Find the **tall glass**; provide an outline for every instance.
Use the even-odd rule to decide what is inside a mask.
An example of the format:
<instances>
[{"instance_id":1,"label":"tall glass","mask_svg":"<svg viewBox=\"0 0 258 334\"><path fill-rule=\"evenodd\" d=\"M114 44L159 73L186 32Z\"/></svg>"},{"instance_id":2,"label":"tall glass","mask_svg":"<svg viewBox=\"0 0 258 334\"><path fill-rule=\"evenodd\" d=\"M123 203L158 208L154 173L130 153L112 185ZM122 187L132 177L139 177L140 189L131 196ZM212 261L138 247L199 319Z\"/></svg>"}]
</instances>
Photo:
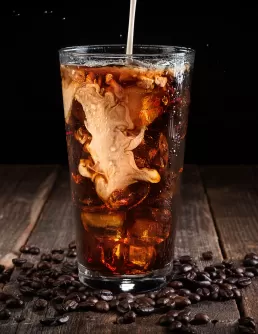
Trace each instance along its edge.
<instances>
[{"instance_id":1,"label":"tall glass","mask_svg":"<svg viewBox=\"0 0 258 334\"><path fill-rule=\"evenodd\" d=\"M64 111L74 216L73 222L76 226L76 238L80 281L94 288L109 288L117 291L145 291L157 288L165 283L172 267L176 227L180 178L183 168L185 138L187 130L188 108L190 101L190 85L194 59L194 50L171 46L147 46L135 45L133 56L126 55L124 45L102 45L70 47L60 50L60 58Z\"/></svg>"}]
</instances>

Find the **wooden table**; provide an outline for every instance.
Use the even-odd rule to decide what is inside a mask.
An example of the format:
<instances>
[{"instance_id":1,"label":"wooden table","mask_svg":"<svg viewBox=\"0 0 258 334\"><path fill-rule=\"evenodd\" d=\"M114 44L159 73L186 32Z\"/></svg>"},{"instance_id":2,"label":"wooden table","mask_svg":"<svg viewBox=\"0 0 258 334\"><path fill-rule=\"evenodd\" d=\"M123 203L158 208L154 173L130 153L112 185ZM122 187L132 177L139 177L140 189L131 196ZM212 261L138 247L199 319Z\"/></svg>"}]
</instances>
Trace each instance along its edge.
<instances>
[{"instance_id":1,"label":"wooden table","mask_svg":"<svg viewBox=\"0 0 258 334\"><path fill-rule=\"evenodd\" d=\"M216 261L220 261L224 258L242 259L244 254L248 252L258 252L258 168L253 166L201 166L187 165L184 170L181 190L182 198L182 207L179 226L176 241L176 255L191 254L198 262L201 267L210 263L201 260L201 254L205 251L212 250ZM74 232L72 220L70 190L68 173L67 169L56 166L13 166L1 165L0 170L0 258L4 261L8 260L6 256L12 257L23 243L37 244L43 252L55 247L65 247L74 237ZM39 320L54 313L51 308L42 313L31 312L31 306L29 303L23 311L26 315L26 320L18 325L13 318L7 322L1 321L0 333L132 333L165 333L164 329L154 324L160 315L153 315L149 317L137 318L136 324L126 325L114 325L115 314L79 313L70 313L70 320L67 325L54 328L44 328L39 324ZM236 333L236 320L242 315L253 316L258 322L258 280L254 279L253 284L244 290L242 302L237 305L235 301L221 302L203 302L190 307L194 312L199 311L207 312L211 319L220 320L216 325L202 326L198 328L199 333ZM16 316L21 311L15 311Z\"/></svg>"}]
</instances>

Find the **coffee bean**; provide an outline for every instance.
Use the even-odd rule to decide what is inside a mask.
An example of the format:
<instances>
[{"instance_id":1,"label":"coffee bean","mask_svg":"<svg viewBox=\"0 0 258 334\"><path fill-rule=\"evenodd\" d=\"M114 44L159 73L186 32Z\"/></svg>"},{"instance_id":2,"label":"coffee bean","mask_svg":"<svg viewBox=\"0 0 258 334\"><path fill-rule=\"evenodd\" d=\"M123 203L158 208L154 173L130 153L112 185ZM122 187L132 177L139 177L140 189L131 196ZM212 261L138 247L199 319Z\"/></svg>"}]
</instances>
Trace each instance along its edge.
<instances>
[{"instance_id":1,"label":"coffee bean","mask_svg":"<svg viewBox=\"0 0 258 334\"><path fill-rule=\"evenodd\" d=\"M243 334L255 334L256 332L256 330L251 328L246 327L241 325L239 325L238 328L238 333Z\"/></svg>"},{"instance_id":2,"label":"coffee bean","mask_svg":"<svg viewBox=\"0 0 258 334\"><path fill-rule=\"evenodd\" d=\"M212 279L210 277L210 273L206 272L199 272L198 271L196 280L201 281L212 281Z\"/></svg>"},{"instance_id":3,"label":"coffee bean","mask_svg":"<svg viewBox=\"0 0 258 334\"><path fill-rule=\"evenodd\" d=\"M58 248L54 249L52 249L51 254L64 254L64 249Z\"/></svg>"},{"instance_id":4,"label":"coffee bean","mask_svg":"<svg viewBox=\"0 0 258 334\"><path fill-rule=\"evenodd\" d=\"M187 276L185 278L189 280L195 280L196 276L197 276L196 272L192 271L189 272L185 274Z\"/></svg>"},{"instance_id":5,"label":"coffee bean","mask_svg":"<svg viewBox=\"0 0 258 334\"><path fill-rule=\"evenodd\" d=\"M207 272L210 273L212 272L216 272L218 270L213 266L207 266L203 269Z\"/></svg>"},{"instance_id":6,"label":"coffee bean","mask_svg":"<svg viewBox=\"0 0 258 334\"><path fill-rule=\"evenodd\" d=\"M203 325L209 323L210 320L208 315L203 313L199 313L195 315L193 321L192 319L191 324L198 325Z\"/></svg>"},{"instance_id":7,"label":"coffee bean","mask_svg":"<svg viewBox=\"0 0 258 334\"><path fill-rule=\"evenodd\" d=\"M134 309L137 314L141 315L145 316L143 315L148 315L154 312L155 308L153 306L141 303L139 304L135 303L137 304L134 304Z\"/></svg>"},{"instance_id":8,"label":"coffee bean","mask_svg":"<svg viewBox=\"0 0 258 334\"><path fill-rule=\"evenodd\" d=\"M77 242L73 241L71 242L70 242L68 247L70 248L68 249L75 249L76 247L76 243Z\"/></svg>"},{"instance_id":9,"label":"coffee bean","mask_svg":"<svg viewBox=\"0 0 258 334\"><path fill-rule=\"evenodd\" d=\"M117 306L117 311L122 314L127 312L131 310L131 308L130 303L126 300L121 300Z\"/></svg>"},{"instance_id":10,"label":"coffee bean","mask_svg":"<svg viewBox=\"0 0 258 334\"><path fill-rule=\"evenodd\" d=\"M160 317L159 321L159 325L162 326L168 326L174 322L175 321L174 317L166 315L164 315Z\"/></svg>"},{"instance_id":11,"label":"coffee bean","mask_svg":"<svg viewBox=\"0 0 258 334\"><path fill-rule=\"evenodd\" d=\"M247 267L246 270L247 272L251 272L256 276L258 276L258 268L254 267Z\"/></svg>"},{"instance_id":12,"label":"coffee bean","mask_svg":"<svg viewBox=\"0 0 258 334\"><path fill-rule=\"evenodd\" d=\"M69 316L67 315L60 317L57 319L57 324L61 324L60 325L67 323L69 320Z\"/></svg>"},{"instance_id":13,"label":"coffee bean","mask_svg":"<svg viewBox=\"0 0 258 334\"><path fill-rule=\"evenodd\" d=\"M239 325L243 325L242 326L254 329L256 328L255 320L251 317L243 317L238 320Z\"/></svg>"},{"instance_id":14,"label":"coffee bean","mask_svg":"<svg viewBox=\"0 0 258 334\"><path fill-rule=\"evenodd\" d=\"M226 276L230 276L235 275L233 276L238 275L243 275L241 274L234 274L232 270L227 268L224 270L224 274L225 272Z\"/></svg>"},{"instance_id":15,"label":"coffee bean","mask_svg":"<svg viewBox=\"0 0 258 334\"><path fill-rule=\"evenodd\" d=\"M0 274L2 274L4 272L5 268L5 266L0 264Z\"/></svg>"},{"instance_id":16,"label":"coffee bean","mask_svg":"<svg viewBox=\"0 0 258 334\"><path fill-rule=\"evenodd\" d=\"M52 255L51 254L47 254L43 253L41 256L41 261L45 261L50 262L52 259Z\"/></svg>"},{"instance_id":17,"label":"coffee bean","mask_svg":"<svg viewBox=\"0 0 258 334\"><path fill-rule=\"evenodd\" d=\"M173 333L173 332L176 333L181 333L182 323L178 321L174 321L169 327L169 331Z\"/></svg>"},{"instance_id":18,"label":"coffee bean","mask_svg":"<svg viewBox=\"0 0 258 334\"><path fill-rule=\"evenodd\" d=\"M207 288L198 288L196 291L196 293L200 296L202 300L204 299L208 299L208 298L210 295L210 290Z\"/></svg>"},{"instance_id":19,"label":"coffee bean","mask_svg":"<svg viewBox=\"0 0 258 334\"><path fill-rule=\"evenodd\" d=\"M178 309L182 309L190 305L191 305L191 301L186 297L179 296L174 299L175 303L175 307Z\"/></svg>"},{"instance_id":20,"label":"coffee bean","mask_svg":"<svg viewBox=\"0 0 258 334\"><path fill-rule=\"evenodd\" d=\"M202 255L203 260L204 260L208 261L213 259L213 252L211 251L205 251L207 252L203 252Z\"/></svg>"},{"instance_id":21,"label":"coffee bean","mask_svg":"<svg viewBox=\"0 0 258 334\"><path fill-rule=\"evenodd\" d=\"M198 303L201 299L200 295L199 295L196 293L191 293L188 297L192 304Z\"/></svg>"},{"instance_id":22,"label":"coffee bean","mask_svg":"<svg viewBox=\"0 0 258 334\"><path fill-rule=\"evenodd\" d=\"M9 308L20 308L24 306L24 301L18 298L9 298L11 299L7 299L5 305L6 303L6 307Z\"/></svg>"},{"instance_id":23,"label":"coffee bean","mask_svg":"<svg viewBox=\"0 0 258 334\"><path fill-rule=\"evenodd\" d=\"M197 332L195 328L188 326L183 325L181 328L180 333L185 334L197 334Z\"/></svg>"},{"instance_id":24,"label":"coffee bean","mask_svg":"<svg viewBox=\"0 0 258 334\"><path fill-rule=\"evenodd\" d=\"M170 287L167 287L159 291L156 296L157 299L166 297L171 294L175 292L174 288Z\"/></svg>"},{"instance_id":25,"label":"coffee bean","mask_svg":"<svg viewBox=\"0 0 258 334\"><path fill-rule=\"evenodd\" d=\"M255 253L251 252L251 253L246 254L244 258L244 260L251 259L258 260L258 255Z\"/></svg>"},{"instance_id":26,"label":"coffee bean","mask_svg":"<svg viewBox=\"0 0 258 334\"><path fill-rule=\"evenodd\" d=\"M46 300L42 299L39 299L35 301L33 307L35 311L43 310L47 307L48 303Z\"/></svg>"},{"instance_id":27,"label":"coffee bean","mask_svg":"<svg viewBox=\"0 0 258 334\"><path fill-rule=\"evenodd\" d=\"M39 262L37 266L38 270L44 270L51 269L52 267L50 263L46 261L42 261L40 262Z\"/></svg>"},{"instance_id":28,"label":"coffee bean","mask_svg":"<svg viewBox=\"0 0 258 334\"><path fill-rule=\"evenodd\" d=\"M239 278L237 282L237 285L241 288L245 287L251 284L252 281L251 280L249 277L241 277L243 278Z\"/></svg>"},{"instance_id":29,"label":"coffee bean","mask_svg":"<svg viewBox=\"0 0 258 334\"><path fill-rule=\"evenodd\" d=\"M184 264L181 266L181 270L179 270L183 273L186 273L191 271L193 269L192 265L188 264Z\"/></svg>"},{"instance_id":30,"label":"coffee bean","mask_svg":"<svg viewBox=\"0 0 258 334\"><path fill-rule=\"evenodd\" d=\"M102 300L103 301L98 301L95 305L95 309L99 312L103 312L105 313L109 311L109 305L106 301Z\"/></svg>"},{"instance_id":31,"label":"coffee bean","mask_svg":"<svg viewBox=\"0 0 258 334\"><path fill-rule=\"evenodd\" d=\"M196 281L196 283L200 288L205 287L210 287L211 285L211 281Z\"/></svg>"},{"instance_id":32,"label":"coffee bean","mask_svg":"<svg viewBox=\"0 0 258 334\"><path fill-rule=\"evenodd\" d=\"M67 257L72 258L77 257L77 253L76 249L69 249L68 254L67 252Z\"/></svg>"},{"instance_id":33,"label":"coffee bean","mask_svg":"<svg viewBox=\"0 0 258 334\"><path fill-rule=\"evenodd\" d=\"M230 277L226 278L225 282L231 284L236 284L238 280L238 278L236 277Z\"/></svg>"},{"instance_id":34,"label":"coffee bean","mask_svg":"<svg viewBox=\"0 0 258 334\"><path fill-rule=\"evenodd\" d=\"M220 285L221 289L227 289L232 290L233 288L234 287L230 284L228 283L224 283Z\"/></svg>"},{"instance_id":35,"label":"coffee bean","mask_svg":"<svg viewBox=\"0 0 258 334\"><path fill-rule=\"evenodd\" d=\"M111 301L110 300L109 305L110 309L116 309L116 308L119 303L119 301L115 299Z\"/></svg>"},{"instance_id":36,"label":"coffee bean","mask_svg":"<svg viewBox=\"0 0 258 334\"><path fill-rule=\"evenodd\" d=\"M20 250L21 253L29 253L30 249L30 246L26 245L25 245L21 247Z\"/></svg>"},{"instance_id":37,"label":"coffee bean","mask_svg":"<svg viewBox=\"0 0 258 334\"><path fill-rule=\"evenodd\" d=\"M81 302L78 304L78 309L86 311L90 310L94 310L95 308L96 303L94 303L94 302L90 300L85 300L87 301Z\"/></svg>"},{"instance_id":38,"label":"coffee bean","mask_svg":"<svg viewBox=\"0 0 258 334\"><path fill-rule=\"evenodd\" d=\"M177 320L184 324L188 324L188 323L190 320L190 313L188 312L180 312L177 317Z\"/></svg>"},{"instance_id":39,"label":"coffee bean","mask_svg":"<svg viewBox=\"0 0 258 334\"><path fill-rule=\"evenodd\" d=\"M118 324L124 324L123 320L124 322L123 316L119 316L118 318L117 316L115 323Z\"/></svg>"},{"instance_id":40,"label":"coffee bean","mask_svg":"<svg viewBox=\"0 0 258 334\"><path fill-rule=\"evenodd\" d=\"M146 294L146 297L153 299L156 299L157 292L150 292Z\"/></svg>"},{"instance_id":41,"label":"coffee bean","mask_svg":"<svg viewBox=\"0 0 258 334\"><path fill-rule=\"evenodd\" d=\"M34 266L34 264L30 262L24 262L26 263L22 264L21 268L24 270L29 270L33 268Z\"/></svg>"},{"instance_id":42,"label":"coffee bean","mask_svg":"<svg viewBox=\"0 0 258 334\"><path fill-rule=\"evenodd\" d=\"M232 260L225 260L221 262L225 265L225 267L230 269L231 268L233 267L234 263Z\"/></svg>"},{"instance_id":43,"label":"coffee bean","mask_svg":"<svg viewBox=\"0 0 258 334\"><path fill-rule=\"evenodd\" d=\"M219 293L217 292L211 292L210 299L214 301L217 300L218 300L219 296Z\"/></svg>"},{"instance_id":44,"label":"coffee bean","mask_svg":"<svg viewBox=\"0 0 258 334\"><path fill-rule=\"evenodd\" d=\"M155 306L156 302L152 299L147 297L140 297L142 298L137 298L135 301L135 303L141 304L139 303L145 303L147 305ZM168 296L167 298L169 298Z\"/></svg>"},{"instance_id":45,"label":"coffee bean","mask_svg":"<svg viewBox=\"0 0 258 334\"><path fill-rule=\"evenodd\" d=\"M34 281L30 283L30 287L35 290L38 290L42 288L42 284L39 282Z\"/></svg>"},{"instance_id":46,"label":"coffee bean","mask_svg":"<svg viewBox=\"0 0 258 334\"><path fill-rule=\"evenodd\" d=\"M27 262L27 259L19 258L16 258L12 259L13 264L17 267L20 267Z\"/></svg>"},{"instance_id":47,"label":"coffee bean","mask_svg":"<svg viewBox=\"0 0 258 334\"><path fill-rule=\"evenodd\" d=\"M233 289L234 297L235 299L240 300L241 300L242 296L241 290L237 289Z\"/></svg>"},{"instance_id":48,"label":"coffee bean","mask_svg":"<svg viewBox=\"0 0 258 334\"><path fill-rule=\"evenodd\" d=\"M258 259L253 259L249 258L243 261L243 265L246 267L252 267L257 265L258 263Z\"/></svg>"},{"instance_id":49,"label":"coffee bean","mask_svg":"<svg viewBox=\"0 0 258 334\"><path fill-rule=\"evenodd\" d=\"M220 289L219 294L220 299L223 300L229 300L233 298L234 296L234 292L232 290L228 289Z\"/></svg>"},{"instance_id":50,"label":"coffee bean","mask_svg":"<svg viewBox=\"0 0 258 334\"><path fill-rule=\"evenodd\" d=\"M20 286L20 288L19 288L21 293L25 296L34 296L35 294L35 290L30 287L26 286Z\"/></svg>"},{"instance_id":51,"label":"coffee bean","mask_svg":"<svg viewBox=\"0 0 258 334\"><path fill-rule=\"evenodd\" d=\"M11 316L11 312L7 309L6 308L1 310L0 311L0 320L8 320Z\"/></svg>"},{"instance_id":52,"label":"coffee bean","mask_svg":"<svg viewBox=\"0 0 258 334\"><path fill-rule=\"evenodd\" d=\"M66 300L68 301L64 302L63 307L66 312L68 312L75 311L78 307L79 303L77 301L73 300Z\"/></svg>"},{"instance_id":53,"label":"coffee bean","mask_svg":"<svg viewBox=\"0 0 258 334\"><path fill-rule=\"evenodd\" d=\"M174 289L179 289L183 288L183 283L180 281L171 281L168 285Z\"/></svg>"},{"instance_id":54,"label":"coffee bean","mask_svg":"<svg viewBox=\"0 0 258 334\"><path fill-rule=\"evenodd\" d=\"M64 298L64 302L68 301L69 300L73 300L77 302L78 303L80 303L82 301L78 293L79 292L73 292L69 294Z\"/></svg>"},{"instance_id":55,"label":"coffee bean","mask_svg":"<svg viewBox=\"0 0 258 334\"><path fill-rule=\"evenodd\" d=\"M156 303L157 307L160 307L169 306L171 302L172 301L168 298L162 297L164 298L159 298Z\"/></svg>"},{"instance_id":56,"label":"coffee bean","mask_svg":"<svg viewBox=\"0 0 258 334\"><path fill-rule=\"evenodd\" d=\"M214 284L223 284L223 279L215 279L211 282Z\"/></svg>"},{"instance_id":57,"label":"coffee bean","mask_svg":"<svg viewBox=\"0 0 258 334\"><path fill-rule=\"evenodd\" d=\"M101 299L105 301L111 301L113 298L113 293L111 291L107 290L100 290L98 295L100 299Z\"/></svg>"},{"instance_id":58,"label":"coffee bean","mask_svg":"<svg viewBox=\"0 0 258 334\"><path fill-rule=\"evenodd\" d=\"M218 293L219 291L219 286L216 284L212 284L210 287L210 291L213 292Z\"/></svg>"},{"instance_id":59,"label":"coffee bean","mask_svg":"<svg viewBox=\"0 0 258 334\"><path fill-rule=\"evenodd\" d=\"M57 254L53 254L52 257L53 262L57 263L61 263L64 259L64 255L62 254L61 254L55 253Z\"/></svg>"},{"instance_id":60,"label":"coffee bean","mask_svg":"<svg viewBox=\"0 0 258 334\"><path fill-rule=\"evenodd\" d=\"M125 313L122 318L119 322L120 323L127 324L131 324L131 323L135 322L136 318L136 316L135 312L131 311L130 311L126 313Z\"/></svg>"},{"instance_id":61,"label":"coffee bean","mask_svg":"<svg viewBox=\"0 0 258 334\"><path fill-rule=\"evenodd\" d=\"M188 255L183 255L185 256L181 256L179 259L180 263L185 264L186 264L193 261L193 258L192 257Z\"/></svg>"},{"instance_id":62,"label":"coffee bean","mask_svg":"<svg viewBox=\"0 0 258 334\"><path fill-rule=\"evenodd\" d=\"M40 253L40 249L37 247L30 247L29 252L30 254L34 255L38 255Z\"/></svg>"},{"instance_id":63,"label":"coffee bean","mask_svg":"<svg viewBox=\"0 0 258 334\"><path fill-rule=\"evenodd\" d=\"M249 272L248 271L244 273L245 278L246 277L252 278L256 275L253 274L255 273Z\"/></svg>"},{"instance_id":64,"label":"coffee bean","mask_svg":"<svg viewBox=\"0 0 258 334\"><path fill-rule=\"evenodd\" d=\"M42 299L47 299L47 300L51 299L53 295L53 291L50 289L43 288L43 289L38 290L37 292L37 296L44 298Z\"/></svg>"},{"instance_id":65,"label":"coffee bean","mask_svg":"<svg viewBox=\"0 0 258 334\"><path fill-rule=\"evenodd\" d=\"M218 278L224 280L226 279L226 274L225 274L222 272L218 272L216 276Z\"/></svg>"},{"instance_id":66,"label":"coffee bean","mask_svg":"<svg viewBox=\"0 0 258 334\"><path fill-rule=\"evenodd\" d=\"M223 263L219 263L213 266L217 269L224 270L226 268L224 264Z\"/></svg>"},{"instance_id":67,"label":"coffee bean","mask_svg":"<svg viewBox=\"0 0 258 334\"><path fill-rule=\"evenodd\" d=\"M117 297L118 300L124 300L124 299L128 301L129 302L133 302L134 300L134 296L130 293L123 292L125 293L120 293Z\"/></svg>"}]
</instances>

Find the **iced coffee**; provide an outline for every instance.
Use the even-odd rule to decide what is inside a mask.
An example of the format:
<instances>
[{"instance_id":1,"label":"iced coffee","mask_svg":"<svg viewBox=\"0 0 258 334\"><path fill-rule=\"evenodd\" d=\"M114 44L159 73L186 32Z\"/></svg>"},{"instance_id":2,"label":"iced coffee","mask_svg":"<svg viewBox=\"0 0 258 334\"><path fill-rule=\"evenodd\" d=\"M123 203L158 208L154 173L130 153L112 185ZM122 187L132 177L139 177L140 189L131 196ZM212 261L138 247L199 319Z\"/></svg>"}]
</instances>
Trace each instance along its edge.
<instances>
[{"instance_id":1,"label":"iced coffee","mask_svg":"<svg viewBox=\"0 0 258 334\"><path fill-rule=\"evenodd\" d=\"M72 195L78 252L78 262L82 281L96 287L96 281L105 279L113 281L132 278L150 281L157 276L165 277L171 268L177 219L177 200L179 192L180 176L183 170L184 141L186 137L189 100L190 94L191 61L185 57L181 59L166 65L151 64L140 61L133 61L125 57L123 65L118 59L108 64L107 58L103 65L100 58L90 63L86 58L85 64L61 61L61 73L65 122Z\"/></svg>"}]
</instances>

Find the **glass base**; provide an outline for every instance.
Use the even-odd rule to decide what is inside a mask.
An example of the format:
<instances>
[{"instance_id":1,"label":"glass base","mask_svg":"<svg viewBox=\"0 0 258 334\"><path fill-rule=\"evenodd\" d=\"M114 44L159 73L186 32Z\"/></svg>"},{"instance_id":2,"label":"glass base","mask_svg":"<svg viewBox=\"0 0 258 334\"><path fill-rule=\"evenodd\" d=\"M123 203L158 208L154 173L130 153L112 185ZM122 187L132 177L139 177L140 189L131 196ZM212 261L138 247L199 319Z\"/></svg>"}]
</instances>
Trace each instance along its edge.
<instances>
[{"instance_id":1,"label":"glass base","mask_svg":"<svg viewBox=\"0 0 258 334\"><path fill-rule=\"evenodd\" d=\"M82 283L91 288L96 289L106 289L111 291L115 293L125 292L142 293L150 291L157 290L163 287L169 280L170 275L172 270L172 263L168 264L165 268L156 270L148 274L144 275L124 275L113 277L104 276L100 273L95 271L91 271L79 263L78 265L79 273L79 278Z\"/></svg>"}]
</instances>

